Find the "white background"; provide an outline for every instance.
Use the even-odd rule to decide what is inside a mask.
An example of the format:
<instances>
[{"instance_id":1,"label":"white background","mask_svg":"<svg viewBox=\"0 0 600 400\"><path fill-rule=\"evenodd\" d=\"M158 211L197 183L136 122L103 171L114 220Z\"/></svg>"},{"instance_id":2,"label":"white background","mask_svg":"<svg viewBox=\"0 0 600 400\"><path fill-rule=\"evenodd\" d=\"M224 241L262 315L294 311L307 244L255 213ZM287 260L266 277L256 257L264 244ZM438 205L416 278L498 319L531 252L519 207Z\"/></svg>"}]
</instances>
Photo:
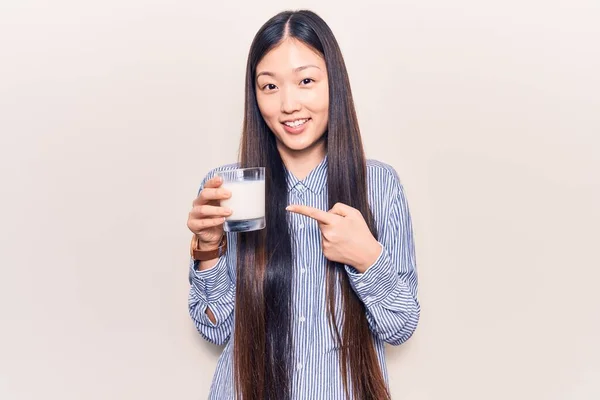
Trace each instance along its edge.
<instances>
[{"instance_id":1,"label":"white background","mask_svg":"<svg viewBox=\"0 0 600 400\"><path fill-rule=\"evenodd\" d=\"M354 3L313 1L205 2L201 1L131 0L80 1L4 0L0 5L0 398L4 400L206 399L220 348L203 342L187 313L189 231L185 221L200 182L210 168L236 160L243 113L243 89L246 57L253 35L268 18L286 8L312 8L331 25L346 58L368 156L394 165L404 183L413 217L420 280L421 322L415 335L406 345L387 351L393 399L413 400L600 399L599 257L600 227L600 4L597 0L543 1L424 0Z\"/></svg>"}]
</instances>

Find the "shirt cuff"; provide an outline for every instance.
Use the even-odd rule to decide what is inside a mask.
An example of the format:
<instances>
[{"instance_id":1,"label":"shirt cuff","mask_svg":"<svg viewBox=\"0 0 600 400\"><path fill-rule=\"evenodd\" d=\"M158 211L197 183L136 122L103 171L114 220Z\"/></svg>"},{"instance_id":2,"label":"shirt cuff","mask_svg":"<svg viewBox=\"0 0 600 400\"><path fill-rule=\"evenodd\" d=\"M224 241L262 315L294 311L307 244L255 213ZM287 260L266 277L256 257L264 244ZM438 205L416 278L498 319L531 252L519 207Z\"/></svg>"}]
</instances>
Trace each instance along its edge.
<instances>
[{"instance_id":1,"label":"shirt cuff","mask_svg":"<svg viewBox=\"0 0 600 400\"><path fill-rule=\"evenodd\" d=\"M382 244L382 249L380 254L376 261L363 273L358 273L358 271L349 265L344 266L349 277L350 283L355 292L364 304L368 307L379 303L386 299L394 290L397 286L399 282L399 277L395 267L392 264L389 255Z\"/></svg>"},{"instance_id":2,"label":"shirt cuff","mask_svg":"<svg viewBox=\"0 0 600 400\"><path fill-rule=\"evenodd\" d=\"M224 303L218 302L203 305L199 314L200 320L199 322L204 325L215 328L219 326L230 316L232 311L233 295L232 293L228 293L225 295L227 299ZM215 324L211 321L206 312L209 307L215 318Z\"/></svg>"},{"instance_id":3,"label":"shirt cuff","mask_svg":"<svg viewBox=\"0 0 600 400\"><path fill-rule=\"evenodd\" d=\"M219 258L217 263L211 268L200 271L196 269L198 262L191 261L190 268L190 282L194 288L199 298L210 305L223 297L230 290L232 283L227 270L226 256L224 255Z\"/></svg>"}]
</instances>

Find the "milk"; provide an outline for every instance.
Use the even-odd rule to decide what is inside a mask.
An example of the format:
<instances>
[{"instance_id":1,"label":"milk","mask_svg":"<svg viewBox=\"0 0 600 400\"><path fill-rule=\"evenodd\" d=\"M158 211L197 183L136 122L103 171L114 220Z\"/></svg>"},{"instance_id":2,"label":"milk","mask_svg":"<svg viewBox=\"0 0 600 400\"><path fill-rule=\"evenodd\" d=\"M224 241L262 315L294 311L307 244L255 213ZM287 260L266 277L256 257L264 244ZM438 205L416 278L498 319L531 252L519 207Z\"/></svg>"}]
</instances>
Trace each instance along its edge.
<instances>
[{"instance_id":1,"label":"milk","mask_svg":"<svg viewBox=\"0 0 600 400\"><path fill-rule=\"evenodd\" d=\"M225 219L228 221L251 220L251 219L264 218L265 214L265 180L247 180L245 181L238 181L224 182L221 186L231 192L231 197L226 200L221 200L221 206L230 208L233 214Z\"/></svg>"}]
</instances>

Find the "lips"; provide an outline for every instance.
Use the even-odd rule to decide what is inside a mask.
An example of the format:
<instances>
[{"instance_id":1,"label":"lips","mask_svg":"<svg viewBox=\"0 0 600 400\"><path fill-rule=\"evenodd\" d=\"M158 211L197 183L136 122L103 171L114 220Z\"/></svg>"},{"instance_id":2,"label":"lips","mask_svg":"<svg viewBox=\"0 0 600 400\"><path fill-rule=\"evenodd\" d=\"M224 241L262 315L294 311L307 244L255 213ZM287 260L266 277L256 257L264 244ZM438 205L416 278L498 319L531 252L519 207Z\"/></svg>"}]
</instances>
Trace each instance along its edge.
<instances>
[{"instance_id":1,"label":"lips","mask_svg":"<svg viewBox=\"0 0 600 400\"><path fill-rule=\"evenodd\" d=\"M303 119L299 119L287 121L284 121L283 124L287 126L292 128L296 128L304 124L309 121L309 118L305 118Z\"/></svg>"},{"instance_id":2,"label":"lips","mask_svg":"<svg viewBox=\"0 0 600 400\"><path fill-rule=\"evenodd\" d=\"M285 131L289 134L296 135L300 134L304 131L308 124L312 120L309 118L302 119L298 119L281 122Z\"/></svg>"}]
</instances>

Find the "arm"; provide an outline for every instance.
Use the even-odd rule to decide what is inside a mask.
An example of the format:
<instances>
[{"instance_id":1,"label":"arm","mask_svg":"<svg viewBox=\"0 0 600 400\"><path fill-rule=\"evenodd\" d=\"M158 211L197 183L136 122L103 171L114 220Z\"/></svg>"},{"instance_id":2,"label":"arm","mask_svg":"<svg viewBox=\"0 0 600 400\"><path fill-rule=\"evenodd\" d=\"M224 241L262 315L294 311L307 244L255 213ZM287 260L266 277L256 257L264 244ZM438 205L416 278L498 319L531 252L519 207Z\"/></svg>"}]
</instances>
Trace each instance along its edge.
<instances>
[{"instance_id":1,"label":"arm","mask_svg":"<svg viewBox=\"0 0 600 400\"><path fill-rule=\"evenodd\" d=\"M416 329L420 315L420 306L417 299L417 292L418 282L415 261L415 253L411 218L402 185L398 182L397 190L390 204L389 216L379 237L379 242L382 248L379 257L364 273L360 273L350 265L345 266L352 287L366 307L369 324L374 334L384 341L393 345L401 344L410 338Z\"/></svg>"},{"instance_id":2,"label":"arm","mask_svg":"<svg viewBox=\"0 0 600 400\"><path fill-rule=\"evenodd\" d=\"M197 329L206 340L219 345L224 344L230 337L233 326L233 314L235 299L235 288L228 272L228 266L227 255L220 257L214 266L201 271L197 269L198 262L190 261L190 267L189 280L191 285L189 295L188 307L190 315Z\"/></svg>"},{"instance_id":3,"label":"arm","mask_svg":"<svg viewBox=\"0 0 600 400\"><path fill-rule=\"evenodd\" d=\"M228 249L226 254L219 258L201 262L190 259L189 279L190 287L188 307L190 315L198 330L206 340L216 344L223 344L228 340L232 332L235 291L234 285L229 273L230 250ZM204 179L198 192L199 195L207 183L215 174L214 169ZM218 228L217 236L223 235L222 228Z\"/></svg>"}]
</instances>

